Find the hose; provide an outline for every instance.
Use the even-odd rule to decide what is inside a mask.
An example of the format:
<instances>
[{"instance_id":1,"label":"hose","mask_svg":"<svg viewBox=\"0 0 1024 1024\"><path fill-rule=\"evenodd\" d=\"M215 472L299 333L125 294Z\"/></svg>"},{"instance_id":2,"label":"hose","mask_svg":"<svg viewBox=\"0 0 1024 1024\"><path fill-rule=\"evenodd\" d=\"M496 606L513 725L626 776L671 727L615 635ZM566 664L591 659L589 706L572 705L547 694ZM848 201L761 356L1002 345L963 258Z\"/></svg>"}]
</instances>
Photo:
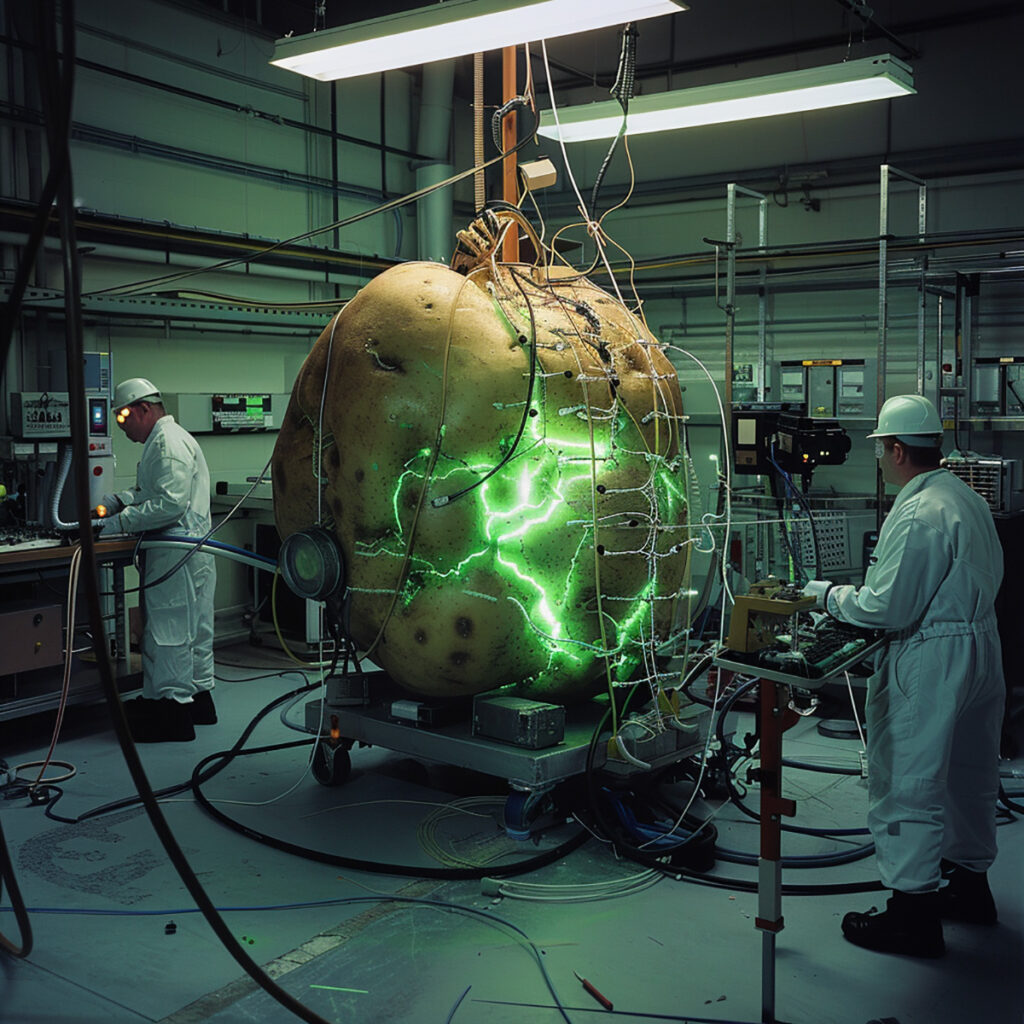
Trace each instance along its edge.
<instances>
[{"instance_id":1,"label":"hose","mask_svg":"<svg viewBox=\"0 0 1024 1024\"><path fill-rule=\"evenodd\" d=\"M71 446L61 445L61 455L58 468L57 477L52 496L50 511L53 528L60 530L66 530L79 529L78 521L65 523L59 517L59 505L72 463L73 452Z\"/></svg>"},{"instance_id":2,"label":"hose","mask_svg":"<svg viewBox=\"0 0 1024 1024\"><path fill-rule=\"evenodd\" d=\"M257 569L274 572L277 567L276 560L223 542L202 538L163 534L159 534L149 537L144 537L139 546L143 549L163 549L172 548L209 549L214 553ZM182 559L172 570L159 579L147 584L151 586L163 581L186 560Z\"/></svg>"}]
</instances>

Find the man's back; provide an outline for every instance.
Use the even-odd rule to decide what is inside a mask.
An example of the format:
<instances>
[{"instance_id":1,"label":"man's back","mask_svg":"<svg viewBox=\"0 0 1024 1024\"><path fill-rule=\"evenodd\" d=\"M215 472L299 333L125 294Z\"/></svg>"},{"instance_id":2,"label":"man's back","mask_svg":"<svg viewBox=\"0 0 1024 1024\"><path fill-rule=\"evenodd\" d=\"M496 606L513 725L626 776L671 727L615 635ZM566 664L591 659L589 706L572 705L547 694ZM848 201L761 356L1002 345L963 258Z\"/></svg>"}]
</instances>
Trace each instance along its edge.
<instances>
[{"instance_id":1,"label":"man's back","mask_svg":"<svg viewBox=\"0 0 1024 1024\"><path fill-rule=\"evenodd\" d=\"M990 511L984 499L953 474L941 469L918 475L901 491L890 515L909 524L905 539L900 582L918 593L927 603L915 609L922 628L955 622L976 623L993 615L994 601L1002 579L1003 565L1002 552ZM893 536L904 533L894 521Z\"/></svg>"},{"instance_id":2,"label":"man's back","mask_svg":"<svg viewBox=\"0 0 1024 1024\"><path fill-rule=\"evenodd\" d=\"M900 632L949 628L952 624L988 625L990 617L994 625L993 603L1002 578L1002 553L990 512L983 499L947 470L938 469L918 474L902 488L883 526L863 587L842 586L834 588L829 608L843 620L864 626Z\"/></svg>"}]
</instances>

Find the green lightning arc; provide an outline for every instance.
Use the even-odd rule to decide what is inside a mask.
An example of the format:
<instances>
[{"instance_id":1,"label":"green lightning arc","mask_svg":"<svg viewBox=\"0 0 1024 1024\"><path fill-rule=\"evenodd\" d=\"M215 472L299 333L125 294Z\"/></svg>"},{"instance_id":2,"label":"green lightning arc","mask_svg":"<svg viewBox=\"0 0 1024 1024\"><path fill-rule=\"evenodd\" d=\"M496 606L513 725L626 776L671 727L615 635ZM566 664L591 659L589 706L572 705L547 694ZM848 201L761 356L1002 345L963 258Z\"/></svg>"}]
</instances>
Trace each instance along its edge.
<instances>
[{"instance_id":1,"label":"green lightning arc","mask_svg":"<svg viewBox=\"0 0 1024 1024\"><path fill-rule=\"evenodd\" d=\"M633 426L615 400L612 410L593 411L585 401L569 415L588 422L589 437L582 439L563 427L566 414L552 416L540 388L531 405L537 410L511 458L495 472L496 453L479 449L467 457L456 457L442 449L434 462L431 447L420 449L409 459L392 492L394 530L387 543L375 550L401 559L414 523L408 496L425 490L431 497L466 490L461 500L474 503L473 525L456 560L424 559L413 544L399 599L407 607L428 583L461 579L473 568L492 573L503 582L507 599L524 621L525 636L547 652L547 664L538 675L552 677L564 670L577 675L599 659L608 658L611 679L620 683L629 680L652 643L651 603L659 593L657 539L684 528L687 495L678 478L678 460L644 450L651 474L643 486L623 489L643 503L641 516L648 525L643 550L629 554L646 559L647 577L636 593L616 600L616 611L601 610L606 630L597 628L597 600L581 601L582 592L600 588L599 567L587 571L595 549L605 558L598 534L610 528L598 524L592 512L600 467L617 467L617 455ZM555 538L563 554L556 566L546 566L540 551ZM506 437L499 447L506 451L514 442ZM496 409L523 406L495 402ZM626 522L630 515L619 512L614 518ZM572 549L566 572L564 550ZM443 506L426 514L445 515Z\"/></svg>"}]
</instances>

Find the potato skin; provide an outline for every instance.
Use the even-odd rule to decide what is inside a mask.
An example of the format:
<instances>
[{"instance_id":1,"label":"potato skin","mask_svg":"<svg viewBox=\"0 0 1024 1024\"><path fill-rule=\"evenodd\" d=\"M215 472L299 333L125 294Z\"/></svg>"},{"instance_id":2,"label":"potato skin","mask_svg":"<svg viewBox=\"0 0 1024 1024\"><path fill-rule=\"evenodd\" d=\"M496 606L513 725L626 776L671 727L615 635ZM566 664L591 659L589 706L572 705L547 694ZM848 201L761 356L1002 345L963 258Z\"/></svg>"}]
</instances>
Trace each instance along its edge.
<instances>
[{"instance_id":1,"label":"potato skin","mask_svg":"<svg viewBox=\"0 0 1024 1024\"><path fill-rule=\"evenodd\" d=\"M464 276L438 264L414 262L393 267L370 282L329 322L299 372L274 451L272 469L276 523L281 537L318 522L335 532L346 566L352 638L403 688L432 697L461 696L505 686L537 699L583 700L611 678L627 678L646 648L672 631L687 558L684 487L679 469L682 402L674 368L636 317L585 278L517 264L485 264Z\"/></svg>"}]
</instances>

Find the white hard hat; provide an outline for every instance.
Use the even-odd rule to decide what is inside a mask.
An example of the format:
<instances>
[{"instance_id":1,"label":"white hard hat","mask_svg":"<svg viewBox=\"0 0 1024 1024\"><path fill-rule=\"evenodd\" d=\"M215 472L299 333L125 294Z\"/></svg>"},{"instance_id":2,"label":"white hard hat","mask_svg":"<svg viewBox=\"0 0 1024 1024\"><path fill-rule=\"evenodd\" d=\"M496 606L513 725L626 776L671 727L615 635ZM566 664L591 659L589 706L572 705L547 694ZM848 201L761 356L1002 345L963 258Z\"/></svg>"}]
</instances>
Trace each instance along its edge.
<instances>
[{"instance_id":1,"label":"white hard hat","mask_svg":"<svg viewBox=\"0 0 1024 1024\"><path fill-rule=\"evenodd\" d=\"M893 437L911 446L939 447L942 441L943 427L937 411L930 400L921 395L911 394L891 397L885 401L880 411L876 430L867 438Z\"/></svg>"},{"instance_id":2,"label":"white hard hat","mask_svg":"<svg viewBox=\"0 0 1024 1024\"><path fill-rule=\"evenodd\" d=\"M117 385L114 396L114 408L119 409L145 399L157 402L161 400L160 392L149 380L142 378L131 378Z\"/></svg>"}]
</instances>

